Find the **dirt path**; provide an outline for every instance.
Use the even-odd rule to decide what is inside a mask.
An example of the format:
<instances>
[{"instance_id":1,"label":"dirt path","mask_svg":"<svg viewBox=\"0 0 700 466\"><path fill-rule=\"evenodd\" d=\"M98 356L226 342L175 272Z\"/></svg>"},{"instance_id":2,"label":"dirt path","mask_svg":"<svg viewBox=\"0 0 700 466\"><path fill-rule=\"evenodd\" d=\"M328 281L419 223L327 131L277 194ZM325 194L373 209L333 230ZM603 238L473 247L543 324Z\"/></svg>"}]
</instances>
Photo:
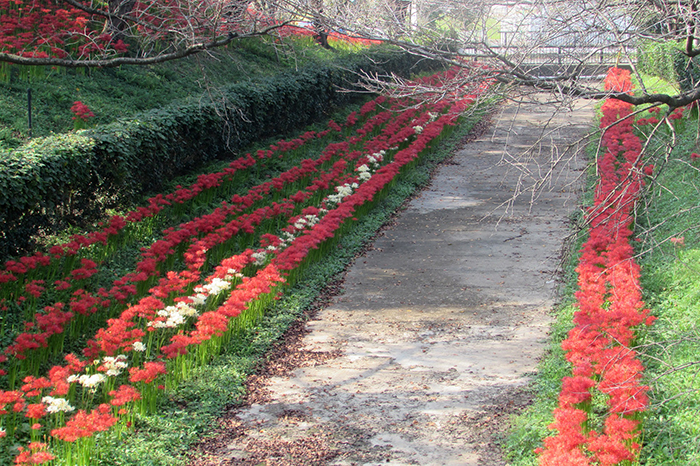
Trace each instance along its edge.
<instances>
[{"instance_id":1,"label":"dirt path","mask_svg":"<svg viewBox=\"0 0 700 466\"><path fill-rule=\"evenodd\" d=\"M255 378L249 406L234 411L222 421L221 436L201 446L193 465L379 465L504 465L498 444L510 415L529 401L523 389L543 350L556 283L556 271L563 239L567 234L567 217L576 206L583 162L578 158L556 170L549 186L533 203L527 194L508 204L515 191L548 170L552 156L568 157L563 148L581 137L589 127L593 113L587 106L552 117L551 107L503 105L486 135L468 144L438 170L431 186L410 202L394 223L383 231L370 250L350 268L338 294L304 327L297 327L264 375ZM529 160L516 164L503 162L530 149ZM549 122L542 145L544 122Z\"/></svg>"}]
</instances>

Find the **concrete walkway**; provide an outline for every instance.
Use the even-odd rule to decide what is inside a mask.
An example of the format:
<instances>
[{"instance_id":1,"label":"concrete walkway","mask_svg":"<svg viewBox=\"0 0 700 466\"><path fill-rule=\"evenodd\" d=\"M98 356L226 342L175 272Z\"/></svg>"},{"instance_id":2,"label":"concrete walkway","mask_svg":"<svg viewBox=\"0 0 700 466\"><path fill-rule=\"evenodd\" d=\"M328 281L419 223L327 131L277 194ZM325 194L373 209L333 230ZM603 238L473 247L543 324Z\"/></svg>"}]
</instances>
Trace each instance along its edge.
<instances>
[{"instance_id":1,"label":"concrete walkway","mask_svg":"<svg viewBox=\"0 0 700 466\"><path fill-rule=\"evenodd\" d=\"M341 355L296 369L291 376L269 378L267 401L234 412L237 435L212 454L211 464L448 465L504 465L497 443L507 425L507 417L528 401L523 389L543 350L556 288L559 255L568 231L567 218L577 205L584 161L576 142L589 130L594 111L580 102L573 111L552 112L551 105L502 105L486 135L468 144L439 169L431 186L410 202L391 227L385 229L365 256L358 259L348 272L341 293L309 323L310 331L301 344L308 353ZM288 447L269 454L263 463L252 452L256 446L278 442ZM513 196L547 174L551 175L536 198L527 193L513 200ZM316 450L317 457L295 457L294 447Z\"/></svg>"}]
</instances>

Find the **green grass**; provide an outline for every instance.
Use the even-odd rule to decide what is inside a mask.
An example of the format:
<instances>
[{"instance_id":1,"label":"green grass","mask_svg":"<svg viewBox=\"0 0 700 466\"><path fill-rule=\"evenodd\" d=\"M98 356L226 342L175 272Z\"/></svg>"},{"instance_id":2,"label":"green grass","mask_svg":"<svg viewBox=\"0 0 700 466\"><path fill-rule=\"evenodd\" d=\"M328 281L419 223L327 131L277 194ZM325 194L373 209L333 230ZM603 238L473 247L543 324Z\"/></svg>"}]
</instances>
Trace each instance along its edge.
<instances>
[{"instance_id":1,"label":"green grass","mask_svg":"<svg viewBox=\"0 0 700 466\"><path fill-rule=\"evenodd\" d=\"M640 73L644 85L643 87L650 94L660 93L664 94L673 95L680 93L680 88L676 83L670 82L659 77ZM636 90L641 90L642 88L639 81L633 73L632 80Z\"/></svg>"},{"instance_id":2,"label":"green grass","mask_svg":"<svg viewBox=\"0 0 700 466\"><path fill-rule=\"evenodd\" d=\"M73 115L70 109L75 101L84 102L96 116L88 121L91 126L104 124L148 110L188 99L196 100L207 94L216 95L216 89L231 82L244 81L317 62L329 60L357 51L350 46L329 51L313 44L308 38L290 38L278 43L271 38L254 38L239 41L209 54L200 54L180 60L147 66L125 66L114 68L85 70L40 68L30 69L13 67L7 79L0 83L0 147L15 147L29 138L27 89L32 89L32 135L36 137L70 131L74 128Z\"/></svg>"},{"instance_id":3,"label":"green grass","mask_svg":"<svg viewBox=\"0 0 700 466\"><path fill-rule=\"evenodd\" d=\"M647 194L645 209L637 221L642 240L639 250L644 253L639 261L643 271L642 282L646 303L658 319L640 340L640 349L646 368L645 380L650 387L651 405L645 421L645 435L641 461L645 465L681 465L700 464L700 427L697 416L700 407L700 165L690 160L690 153L698 150L696 139L697 127L697 119L681 124L676 146L668 155L667 159ZM662 148L668 143L665 139L659 138L653 142ZM670 242L672 238L683 238L683 245Z\"/></svg>"}]
</instances>

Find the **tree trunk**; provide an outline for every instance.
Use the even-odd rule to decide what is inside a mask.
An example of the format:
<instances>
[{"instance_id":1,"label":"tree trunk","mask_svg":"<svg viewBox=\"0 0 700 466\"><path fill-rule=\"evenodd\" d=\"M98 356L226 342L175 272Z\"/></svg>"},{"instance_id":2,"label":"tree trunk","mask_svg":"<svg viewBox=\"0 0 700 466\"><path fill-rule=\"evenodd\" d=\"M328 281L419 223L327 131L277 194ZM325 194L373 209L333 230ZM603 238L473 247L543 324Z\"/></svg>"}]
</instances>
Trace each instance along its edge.
<instances>
[{"instance_id":1,"label":"tree trunk","mask_svg":"<svg viewBox=\"0 0 700 466\"><path fill-rule=\"evenodd\" d=\"M315 32L314 38L321 46L327 49L332 49L328 42L328 31L325 26L325 22L323 18L323 0L311 0L311 5L313 17L313 28Z\"/></svg>"},{"instance_id":2,"label":"tree trunk","mask_svg":"<svg viewBox=\"0 0 700 466\"><path fill-rule=\"evenodd\" d=\"M107 32L111 34L114 42L126 39L124 32L128 27L128 22L123 19L122 16L130 14L136 4L136 0L108 0L108 6L110 14L115 15L108 19L107 25Z\"/></svg>"}]
</instances>

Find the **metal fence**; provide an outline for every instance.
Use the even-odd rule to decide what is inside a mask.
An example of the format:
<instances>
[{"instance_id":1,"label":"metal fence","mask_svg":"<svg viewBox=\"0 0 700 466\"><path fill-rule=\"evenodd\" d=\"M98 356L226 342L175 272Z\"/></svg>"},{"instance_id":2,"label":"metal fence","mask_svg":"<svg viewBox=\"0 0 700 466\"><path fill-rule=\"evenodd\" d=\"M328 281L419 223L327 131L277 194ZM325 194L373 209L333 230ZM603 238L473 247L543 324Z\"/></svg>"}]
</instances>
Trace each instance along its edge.
<instances>
[{"instance_id":1,"label":"metal fence","mask_svg":"<svg viewBox=\"0 0 700 466\"><path fill-rule=\"evenodd\" d=\"M462 49L463 54L477 59L491 57L496 54L523 68L541 75L554 75L579 67L583 67L583 74L594 75L600 74L600 70L604 70L611 66L629 65L630 60L634 60L636 54L633 49L628 48L623 52L619 46L613 47L571 46L564 45L560 46L519 47L511 46L494 46L489 50L473 48Z\"/></svg>"}]
</instances>

